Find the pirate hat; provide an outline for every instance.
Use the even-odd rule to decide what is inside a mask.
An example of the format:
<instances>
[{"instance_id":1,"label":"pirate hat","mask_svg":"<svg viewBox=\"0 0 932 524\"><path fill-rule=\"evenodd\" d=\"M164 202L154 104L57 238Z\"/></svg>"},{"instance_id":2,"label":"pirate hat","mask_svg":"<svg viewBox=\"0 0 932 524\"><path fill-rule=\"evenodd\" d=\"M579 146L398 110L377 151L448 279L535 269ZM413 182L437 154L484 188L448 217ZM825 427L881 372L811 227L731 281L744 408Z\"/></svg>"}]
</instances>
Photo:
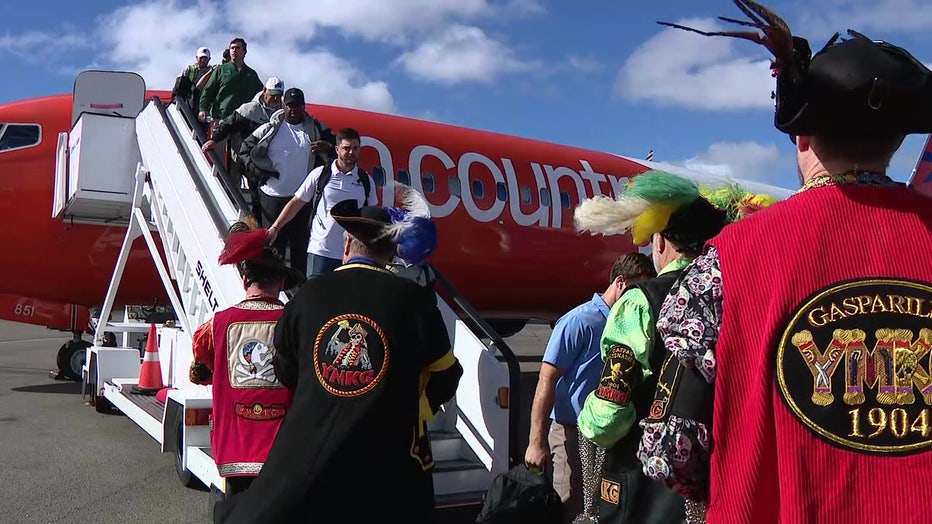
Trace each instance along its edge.
<instances>
[{"instance_id":1,"label":"pirate hat","mask_svg":"<svg viewBox=\"0 0 932 524\"><path fill-rule=\"evenodd\" d=\"M369 245L385 239L390 239L396 247L397 256L413 264L423 263L433 252L437 244L437 229L430 217L429 205L422 195L408 186L393 181L394 192L400 196L401 205L397 207L365 206L360 207L355 199L343 200L332 207L330 213L334 220L351 235L365 244Z\"/></svg>"},{"instance_id":2,"label":"pirate hat","mask_svg":"<svg viewBox=\"0 0 932 524\"><path fill-rule=\"evenodd\" d=\"M284 278L284 289L290 289L301 285L306 277L298 271L286 265L282 259L274 249L266 244L267 229L252 229L250 225L241 221L233 224L218 261L221 265L230 264L235 264L241 275L248 279L255 271L266 272L278 275Z\"/></svg>"},{"instance_id":3,"label":"pirate hat","mask_svg":"<svg viewBox=\"0 0 932 524\"><path fill-rule=\"evenodd\" d=\"M385 227L391 223L390 218L385 208L378 206L359 206L357 199L348 199L337 203L331 209L330 213L334 220L351 235L365 244L371 244L380 239L384 238Z\"/></svg>"},{"instance_id":4,"label":"pirate hat","mask_svg":"<svg viewBox=\"0 0 932 524\"><path fill-rule=\"evenodd\" d=\"M814 57L806 40L792 35L786 23L769 8L750 0L735 0L736 5L746 14L750 22L718 17L725 21L760 30L762 34L749 31L725 31L707 32L664 22L660 24L712 36L728 36L751 40L768 48L775 57L772 68L777 79L774 122L777 129L790 135L819 135L853 139L866 139L932 132L932 72L904 49L883 41L874 41L855 31L848 30L849 39L839 40L837 32Z\"/></svg>"}]
</instances>

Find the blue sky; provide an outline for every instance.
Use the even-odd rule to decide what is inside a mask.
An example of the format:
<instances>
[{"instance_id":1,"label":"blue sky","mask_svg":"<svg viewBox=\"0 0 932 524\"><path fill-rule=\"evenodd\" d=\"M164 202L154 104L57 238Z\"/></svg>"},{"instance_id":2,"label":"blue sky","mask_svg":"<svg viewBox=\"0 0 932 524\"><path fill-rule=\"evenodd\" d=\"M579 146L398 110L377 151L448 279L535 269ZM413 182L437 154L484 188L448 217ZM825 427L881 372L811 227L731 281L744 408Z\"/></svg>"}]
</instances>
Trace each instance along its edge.
<instances>
[{"instance_id":1,"label":"blue sky","mask_svg":"<svg viewBox=\"0 0 932 524\"><path fill-rule=\"evenodd\" d=\"M43 0L0 4L0 66L5 74L0 86L0 103L41 95L70 92L76 72L92 67L140 71L150 88L169 88L176 73L192 60L195 49L203 44L214 50L215 62L232 36L244 36L250 44L246 60L263 77L274 75L304 90L310 101L389 112L638 157L653 149L657 160L731 176L759 180L791 188L797 187L793 145L773 127L767 50L746 41L706 38L662 28L656 19L712 27L716 15L739 17L737 9L728 0L671 0L664 2L501 0L262 0L145 1L96 0L87 2ZM817 50L833 32L851 28L905 47L925 63L932 64L932 5L916 0L779 0L769 4ZM925 137L912 136L894 159L890 175L900 181L909 176Z\"/></svg>"}]
</instances>

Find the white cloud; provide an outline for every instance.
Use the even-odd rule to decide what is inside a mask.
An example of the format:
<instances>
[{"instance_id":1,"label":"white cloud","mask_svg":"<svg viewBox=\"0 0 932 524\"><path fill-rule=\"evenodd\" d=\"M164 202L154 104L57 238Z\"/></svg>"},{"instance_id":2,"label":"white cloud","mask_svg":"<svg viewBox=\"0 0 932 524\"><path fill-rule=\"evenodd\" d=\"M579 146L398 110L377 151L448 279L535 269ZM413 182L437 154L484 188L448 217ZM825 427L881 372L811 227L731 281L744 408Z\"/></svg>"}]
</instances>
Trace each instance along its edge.
<instances>
[{"instance_id":1,"label":"white cloud","mask_svg":"<svg viewBox=\"0 0 932 524\"><path fill-rule=\"evenodd\" d=\"M776 144L763 144L751 141L745 142L720 142L711 144L708 149L688 159L675 163L690 169L734 179L741 179L772 183L779 177L786 175L786 170L791 168L792 164L782 159Z\"/></svg>"},{"instance_id":2,"label":"white cloud","mask_svg":"<svg viewBox=\"0 0 932 524\"><path fill-rule=\"evenodd\" d=\"M249 44L246 62L263 77L274 75L304 90L309 101L388 112L396 111L394 98L387 82L371 78L353 59L353 48L361 41L386 43L397 48L399 53L424 53L426 42L447 42L449 28L459 28L461 23L483 20L498 23L544 12L539 0L342 0L200 0L195 4L173 0L147 0L103 14L96 26L83 32L65 31L34 32L0 36L0 47L19 54L40 53L83 46L97 52L90 60L96 68L117 68L135 71L143 75L150 89L169 89L179 71L193 60L194 49L206 45L212 49L215 63L219 61L222 50L233 36L243 36ZM457 74L447 59L442 72L432 75L446 82L484 78L488 75L520 70L522 65L511 50L480 32L484 38L466 39L465 44L481 46L460 54L475 71ZM70 70L59 66L53 70Z\"/></svg>"},{"instance_id":3,"label":"white cloud","mask_svg":"<svg viewBox=\"0 0 932 524\"><path fill-rule=\"evenodd\" d=\"M342 34L374 41L384 41L398 44L410 41L412 37L437 31L454 21L470 21L482 18L506 19L542 13L543 8L538 0L512 0L501 2L485 0L356 0L349 2L345 0L280 0L275 2L251 0L229 0L229 11L235 24L250 34L261 38L272 33L297 38L311 39L319 29L330 29Z\"/></svg>"},{"instance_id":4,"label":"white cloud","mask_svg":"<svg viewBox=\"0 0 932 524\"><path fill-rule=\"evenodd\" d=\"M633 52L619 72L615 88L617 94L635 101L650 101L662 105L711 110L732 109L773 109L773 102L770 96L775 83L771 76L769 54L762 46L756 55L740 55L735 51L736 40L722 37L708 37L676 29L668 28L646 41ZM706 31L720 28L715 22L705 19L689 19L678 23ZM753 49L753 43L742 43Z\"/></svg>"},{"instance_id":5,"label":"white cloud","mask_svg":"<svg viewBox=\"0 0 932 524\"><path fill-rule=\"evenodd\" d=\"M31 31L16 35L8 34L0 37L0 48L6 52L18 54L36 54L43 59L53 59L57 53L67 52L79 49L88 49L91 45L90 40L84 35L72 28L66 28L59 32L51 33Z\"/></svg>"},{"instance_id":6,"label":"white cloud","mask_svg":"<svg viewBox=\"0 0 932 524\"><path fill-rule=\"evenodd\" d=\"M121 8L103 18L98 31L107 46L101 57L104 62L140 73L150 88L168 89L183 66L193 61L193 52L197 47L210 43L216 64L231 35L244 35L250 44L247 50L246 62L264 78L273 75L281 77L289 85L303 88L309 101L389 112L395 111L394 100L386 82L370 80L351 63L325 49L308 50L301 47L296 39L276 34L266 35L264 39L255 38L241 26L227 23L226 7L214 2L203 2L195 6L180 7L170 0L154 0L140 5ZM151 42L161 42L160 48L154 48Z\"/></svg>"},{"instance_id":7,"label":"white cloud","mask_svg":"<svg viewBox=\"0 0 932 524\"><path fill-rule=\"evenodd\" d=\"M415 49L400 56L398 61L410 74L419 79L449 84L471 81L480 82L491 82L501 74L532 69L535 65L518 60L511 49L486 35L482 29L470 26L454 25L435 37L424 41Z\"/></svg>"},{"instance_id":8,"label":"white cloud","mask_svg":"<svg viewBox=\"0 0 932 524\"><path fill-rule=\"evenodd\" d=\"M572 55L568 60L570 67L580 72L587 73L594 73L602 71L605 67L605 65L594 58Z\"/></svg>"}]
</instances>

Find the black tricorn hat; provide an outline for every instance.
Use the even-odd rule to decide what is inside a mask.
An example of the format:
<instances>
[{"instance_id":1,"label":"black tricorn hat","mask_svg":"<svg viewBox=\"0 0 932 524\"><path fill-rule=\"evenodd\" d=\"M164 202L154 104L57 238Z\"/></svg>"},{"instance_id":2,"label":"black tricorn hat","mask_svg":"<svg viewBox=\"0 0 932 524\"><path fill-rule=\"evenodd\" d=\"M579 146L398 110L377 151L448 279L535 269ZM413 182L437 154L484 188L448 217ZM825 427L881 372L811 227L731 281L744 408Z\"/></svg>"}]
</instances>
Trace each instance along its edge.
<instances>
[{"instance_id":1,"label":"black tricorn hat","mask_svg":"<svg viewBox=\"0 0 932 524\"><path fill-rule=\"evenodd\" d=\"M385 208L378 206L366 206L360 207L356 199L348 199L335 204L330 211L331 217L351 235L365 244L370 244L386 237L386 226L391 225L391 219Z\"/></svg>"},{"instance_id":2,"label":"black tricorn hat","mask_svg":"<svg viewBox=\"0 0 932 524\"><path fill-rule=\"evenodd\" d=\"M704 244L719 233L728 223L727 213L715 207L707 200L700 196L690 203L675 210L671 215L666 227L661 233L663 237L674 243L679 251L699 252Z\"/></svg>"},{"instance_id":3,"label":"black tricorn hat","mask_svg":"<svg viewBox=\"0 0 932 524\"><path fill-rule=\"evenodd\" d=\"M821 51L814 55L809 63L800 63L786 73L778 72L776 97L775 128L791 135L818 135L857 139L932 132L932 72L906 50L885 42L876 42L854 31L847 31L852 38L839 41L837 33Z\"/></svg>"}]
</instances>

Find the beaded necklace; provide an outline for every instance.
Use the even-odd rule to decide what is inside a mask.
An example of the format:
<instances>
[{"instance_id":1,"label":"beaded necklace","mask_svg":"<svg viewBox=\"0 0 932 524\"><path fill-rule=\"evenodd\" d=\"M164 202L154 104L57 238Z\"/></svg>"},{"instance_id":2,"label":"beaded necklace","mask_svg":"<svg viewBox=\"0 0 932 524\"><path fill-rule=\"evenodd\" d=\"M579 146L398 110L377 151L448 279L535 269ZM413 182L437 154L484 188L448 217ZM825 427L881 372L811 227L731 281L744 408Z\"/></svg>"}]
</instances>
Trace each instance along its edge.
<instances>
[{"instance_id":1,"label":"beaded necklace","mask_svg":"<svg viewBox=\"0 0 932 524\"><path fill-rule=\"evenodd\" d=\"M841 185L873 185L884 186L897 185L897 183L887 176L883 174L875 173L864 171L852 171L836 174L821 175L813 178L806 182L797 193L800 193L812 189L830 186Z\"/></svg>"}]
</instances>

